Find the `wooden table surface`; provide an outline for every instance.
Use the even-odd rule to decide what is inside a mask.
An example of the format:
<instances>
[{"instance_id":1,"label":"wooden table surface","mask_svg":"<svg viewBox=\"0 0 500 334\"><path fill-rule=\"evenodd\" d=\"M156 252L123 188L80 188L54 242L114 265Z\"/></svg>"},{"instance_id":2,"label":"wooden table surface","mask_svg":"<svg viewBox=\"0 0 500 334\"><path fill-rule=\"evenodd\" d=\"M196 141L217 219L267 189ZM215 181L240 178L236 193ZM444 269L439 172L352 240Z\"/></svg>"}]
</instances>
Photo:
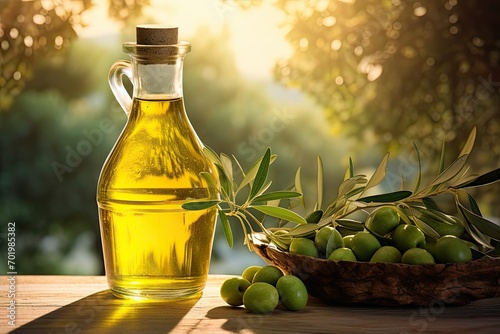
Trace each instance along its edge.
<instances>
[{"instance_id":1,"label":"wooden table surface","mask_svg":"<svg viewBox=\"0 0 500 334\"><path fill-rule=\"evenodd\" d=\"M432 333L500 333L500 298L480 300L464 306L447 306L441 303L433 303L428 307L394 308L329 305L315 299L310 299L305 310L294 312L288 311L280 307L270 314L264 315L251 314L242 307L234 308L227 306L219 296L219 288L223 281L230 276L210 275L203 297L197 300L178 302L143 302L123 300L114 297L107 288L105 277L101 276L16 276L16 327L8 325L6 303L8 277L3 276L1 285L2 293L0 333L105 333L229 333Z\"/></svg>"}]
</instances>

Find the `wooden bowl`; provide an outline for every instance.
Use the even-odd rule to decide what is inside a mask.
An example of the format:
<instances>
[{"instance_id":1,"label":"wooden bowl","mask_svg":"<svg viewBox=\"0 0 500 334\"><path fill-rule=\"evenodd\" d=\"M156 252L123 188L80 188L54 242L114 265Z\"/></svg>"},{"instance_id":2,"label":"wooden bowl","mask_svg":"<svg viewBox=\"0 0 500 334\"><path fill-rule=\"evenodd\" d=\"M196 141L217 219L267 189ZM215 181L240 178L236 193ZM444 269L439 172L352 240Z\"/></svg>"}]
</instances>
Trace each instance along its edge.
<instances>
[{"instance_id":1,"label":"wooden bowl","mask_svg":"<svg viewBox=\"0 0 500 334\"><path fill-rule=\"evenodd\" d=\"M300 278L306 286L310 295L330 303L343 304L358 304L388 306L412 305L416 306L433 307L444 305L463 305L478 299L500 297L500 258L485 257L466 263L457 263L426 265L411 265L395 263L378 263L342 261L338 262L289 253L278 250L275 246L266 242L263 234L255 234L250 237L253 250L268 263L278 267L288 274L292 274Z\"/></svg>"}]
</instances>

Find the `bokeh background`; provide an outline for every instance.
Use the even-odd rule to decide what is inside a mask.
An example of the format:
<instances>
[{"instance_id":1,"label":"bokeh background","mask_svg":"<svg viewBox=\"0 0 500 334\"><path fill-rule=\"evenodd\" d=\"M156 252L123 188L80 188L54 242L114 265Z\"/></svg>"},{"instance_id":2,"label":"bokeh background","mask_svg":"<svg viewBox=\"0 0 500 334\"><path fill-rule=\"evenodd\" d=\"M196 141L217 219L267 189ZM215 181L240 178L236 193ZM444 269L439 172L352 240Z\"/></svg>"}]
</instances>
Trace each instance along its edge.
<instances>
[{"instance_id":1,"label":"bokeh background","mask_svg":"<svg viewBox=\"0 0 500 334\"><path fill-rule=\"evenodd\" d=\"M269 147L279 156L270 171L274 190L291 186L297 168L301 167L306 196L314 193L317 155L322 157L325 169L325 198L333 198L351 156L357 171L371 173L387 150L391 152L388 176L377 191L398 190L402 177L409 186L418 174L413 142L418 144L422 155L424 176L427 180L436 174L442 141L446 144L446 163L455 159L468 134L475 125L478 129L476 145L470 160L474 172L483 173L500 166L500 1L432 0L303 0L192 0L174 1L151 0L0 0L0 253L5 260L7 222L16 222L16 265L18 274L104 274L95 194L100 168L126 122L126 117L111 94L106 75L113 62L127 57L121 50L122 42L135 40L135 24L159 23L179 26L181 39L192 43L192 51L186 58L184 69L184 94L188 115L201 140L216 151L235 156L247 168ZM240 273L245 266L264 263L244 246L241 233L235 224L235 247L229 249L219 227L216 232L211 273ZM495 221L500 217L499 188L497 184L474 191L484 215ZM90 149L74 158L74 152L81 151L90 134L96 134ZM1 272L5 272L6 261L0 261Z\"/></svg>"}]
</instances>

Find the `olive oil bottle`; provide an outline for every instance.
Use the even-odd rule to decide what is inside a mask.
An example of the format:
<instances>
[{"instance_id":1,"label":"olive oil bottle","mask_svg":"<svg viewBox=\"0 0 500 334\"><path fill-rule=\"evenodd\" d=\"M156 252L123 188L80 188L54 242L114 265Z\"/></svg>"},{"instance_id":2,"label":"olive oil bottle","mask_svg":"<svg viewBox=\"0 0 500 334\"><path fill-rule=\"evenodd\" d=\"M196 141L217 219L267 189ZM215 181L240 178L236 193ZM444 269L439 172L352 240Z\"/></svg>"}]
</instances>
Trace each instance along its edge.
<instances>
[{"instance_id":1,"label":"olive oil bottle","mask_svg":"<svg viewBox=\"0 0 500 334\"><path fill-rule=\"evenodd\" d=\"M183 58L190 50L190 44L177 42L177 28L166 28L155 26L137 26L137 43L124 43L124 51L132 56L132 61L118 61L111 68L109 78L111 89L128 116L127 123L105 163L98 182L97 197L102 242L106 274L110 289L118 297L138 299L174 299L199 297L206 283L214 234L216 212L214 208L202 211L185 211L180 205L194 199L218 199L215 190L209 188L199 172L211 173L217 181L215 167L204 155L202 145L187 117L182 95L182 72ZM133 99L129 96L123 85L122 75L128 76L133 84Z\"/></svg>"}]
</instances>

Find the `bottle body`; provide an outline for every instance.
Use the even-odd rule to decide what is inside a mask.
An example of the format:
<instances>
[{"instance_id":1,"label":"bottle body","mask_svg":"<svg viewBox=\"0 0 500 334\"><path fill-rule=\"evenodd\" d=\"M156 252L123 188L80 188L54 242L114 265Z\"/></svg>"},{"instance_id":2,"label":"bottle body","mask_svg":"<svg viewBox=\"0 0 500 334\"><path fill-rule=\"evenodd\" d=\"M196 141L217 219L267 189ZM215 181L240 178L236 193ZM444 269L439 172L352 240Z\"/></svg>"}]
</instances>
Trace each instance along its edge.
<instances>
[{"instance_id":1,"label":"bottle body","mask_svg":"<svg viewBox=\"0 0 500 334\"><path fill-rule=\"evenodd\" d=\"M218 199L215 190L209 189L199 172L210 172L217 179L214 166L203 154L202 145L191 126L185 112L182 97L145 100L134 96L128 122L103 167L99 181L97 197L105 267L109 287L116 296L128 298L171 299L195 297L200 295L206 283L214 234L216 210L188 211L181 208L182 204L194 199Z\"/></svg>"}]
</instances>

